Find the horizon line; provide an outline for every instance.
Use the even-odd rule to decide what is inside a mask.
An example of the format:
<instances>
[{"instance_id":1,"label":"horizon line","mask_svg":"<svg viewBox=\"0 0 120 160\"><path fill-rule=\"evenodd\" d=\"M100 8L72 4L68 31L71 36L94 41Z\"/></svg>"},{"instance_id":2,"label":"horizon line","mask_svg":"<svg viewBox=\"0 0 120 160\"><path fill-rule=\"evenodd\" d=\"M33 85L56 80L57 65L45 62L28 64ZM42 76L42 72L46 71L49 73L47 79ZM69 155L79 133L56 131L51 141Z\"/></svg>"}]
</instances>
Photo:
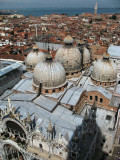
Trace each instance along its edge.
<instances>
[{"instance_id":1,"label":"horizon line","mask_svg":"<svg viewBox=\"0 0 120 160\"><path fill-rule=\"evenodd\" d=\"M52 7L23 7L25 8L21 7L17 8L19 7L12 7L14 8L10 7L11 8L4 7L0 7L0 9L26 9L24 8L29 9L35 9L48 8L46 9L51 8L57 8L55 9L61 8L74 9L78 8L79 9L95 9L92 7L76 7L78 6L74 7L54 7L50 6ZM116 8L118 7L109 7L111 8L107 7L99 7L96 9L120 9L120 7Z\"/></svg>"}]
</instances>

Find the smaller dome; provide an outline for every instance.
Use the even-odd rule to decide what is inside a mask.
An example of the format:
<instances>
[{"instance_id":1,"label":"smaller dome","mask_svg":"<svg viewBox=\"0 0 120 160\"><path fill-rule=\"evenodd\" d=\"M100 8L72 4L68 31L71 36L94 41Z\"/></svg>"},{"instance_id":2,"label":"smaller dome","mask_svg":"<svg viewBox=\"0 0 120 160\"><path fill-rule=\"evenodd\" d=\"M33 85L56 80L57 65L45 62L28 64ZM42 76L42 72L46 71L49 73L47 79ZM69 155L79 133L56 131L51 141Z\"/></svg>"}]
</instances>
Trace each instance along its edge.
<instances>
[{"instance_id":1,"label":"smaller dome","mask_svg":"<svg viewBox=\"0 0 120 160\"><path fill-rule=\"evenodd\" d=\"M83 59L83 64L90 63L90 54L89 50L85 47L84 46Z\"/></svg>"},{"instance_id":2,"label":"smaller dome","mask_svg":"<svg viewBox=\"0 0 120 160\"><path fill-rule=\"evenodd\" d=\"M72 37L68 35L68 36L64 38L64 43L67 44L72 44L74 41Z\"/></svg>"},{"instance_id":3,"label":"smaller dome","mask_svg":"<svg viewBox=\"0 0 120 160\"><path fill-rule=\"evenodd\" d=\"M38 62L45 60L46 56L43 52L39 51L37 54L38 58Z\"/></svg>"},{"instance_id":4,"label":"smaller dome","mask_svg":"<svg viewBox=\"0 0 120 160\"><path fill-rule=\"evenodd\" d=\"M27 56L26 60L26 64L27 68L34 68L38 62L45 60L46 56L43 52L39 51L38 46L36 45L33 46L33 51L30 52Z\"/></svg>"},{"instance_id":5,"label":"smaller dome","mask_svg":"<svg viewBox=\"0 0 120 160\"><path fill-rule=\"evenodd\" d=\"M26 61L26 65L29 69L30 66L30 68L34 68L35 66L38 62L38 57L36 53L32 52L30 52L27 56Z\"/></svg>"}]
</instances>

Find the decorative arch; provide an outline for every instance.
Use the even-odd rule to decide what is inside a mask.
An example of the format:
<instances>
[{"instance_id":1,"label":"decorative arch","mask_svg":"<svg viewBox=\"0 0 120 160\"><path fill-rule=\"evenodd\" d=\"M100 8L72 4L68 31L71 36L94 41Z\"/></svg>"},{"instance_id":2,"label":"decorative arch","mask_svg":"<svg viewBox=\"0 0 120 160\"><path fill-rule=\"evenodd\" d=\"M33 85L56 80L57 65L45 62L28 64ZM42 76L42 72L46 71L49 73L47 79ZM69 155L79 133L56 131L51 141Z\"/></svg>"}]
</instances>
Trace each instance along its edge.
<instances>
[{"instance_id":1,"label":"decorative arch","mask_svg":"<svg viewBox=\"0 0 120 160\"><path fill-rule=\"evenodd\" d=\"M8 145L9 148L9 146L14 147L12 148L17 150L15 151L18 151L22 157L24 159L22 160L27 160L27 158L24 153L23 153L21 148L17 145L17 143L11 140L7 140L3 142L5 143L3 145L4 151Z\"/></svg>"},{"instance_id":2,"label":"decorative arch","mask_svg":"<svg viewBox=\"0 0 120 160\"><path fill-rule=\"evenodd\" d=\"M33 132L31 135L30 140L31 138L31 142L33 145L33 140L35 135L36 137L37 139L37 136L42 138L41 139L45 137L41 134L43 133Z\"/></svg>"},{"instance_id":3,"label":"decorative arch","mask_svg":"<svg viewBox=\"0 0 120 160\"><path fill-rule=\"evenodd\" d=\"M3 121L3 128L5 129L11 124L9 123L13 124L12 128L13 127L14 130L14 125L16 125L17 127L16 128L18 129L19 133L20 131L26 135L24 136L27 136L27 132L25 128L16 120L11 118L5 118Z\"/></svg>"},{"instance_id":4,"label":"decorative arch","mask_svg":"<svg viewBox=\"0 0 120 160\"><path fill-rule=\"evenodd\" d=\"M33 132L31 135L31 137L32 141L34 136L39 136L43 137L43 135L42 134L37 132Z\"/></svg>"}]
</instances>

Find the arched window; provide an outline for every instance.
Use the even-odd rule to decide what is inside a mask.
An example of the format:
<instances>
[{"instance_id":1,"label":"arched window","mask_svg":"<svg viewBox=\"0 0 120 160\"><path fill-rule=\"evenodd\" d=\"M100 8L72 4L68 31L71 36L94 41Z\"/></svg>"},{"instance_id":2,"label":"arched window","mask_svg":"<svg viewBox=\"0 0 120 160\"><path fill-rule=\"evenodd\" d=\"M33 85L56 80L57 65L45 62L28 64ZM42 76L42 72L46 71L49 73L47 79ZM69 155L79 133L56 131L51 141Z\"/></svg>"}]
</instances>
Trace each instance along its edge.
<instances>
[{"instance_id":1,"label":"arched window","mask_svg":"<svg viewBox=\"0 0 120 160\"><path fill-rule=\"evenodd\" d=\"M90 96L90 100L92 100L92 96Z\"/></svg>"},{"instance_id":2,"label":"arched window","mask_svg":"<svg viewBox=\"0 0 120 160\"><path fill-rule=\"evenodd\" d=\"M95 101L98 101L98 96L95 96Z\"/></svg>"},{"instance_id":3,"label":"arched window","mask_svg":"<svg viewBox=\"0 0 120 160\"><path fill-rule=\"evenodd\" d=\"M53 93L55 93L55 89L54 88Z\"/></svg>"},{"instance_id":4,"label":"arched window","mask_svg":"<svg viewBox=\"0 0 120 160\"><path fill-rule=\"evenodd\" d=\"M61 88L59 88L59 91L61 91Z\"/></svg>"},{"instance_id":5,"label":"arched window","mask_svg":"<svg viewBox=\"0 0 120 160\"><path fill-rule=\"evenodd\" d=\"M8 130L9 128L9 132L10 130L13 134L18 133L20 133L20 135L22 138L24 134L26 138L26 136L25 132L22 128L22 127L13 121L7 121L6 124Z\"/></svg>"},{"instance_id":6,"label":"arched window","mask_svg":"<svg viewBox=\"0 0 120 160\"><path fill-rule=\"evenodd\" d=\"M48 93L48 90L45 90L45 93Z\"/></svg>"},{"instance_id":7,"label":"arched window","mask_svg":"<svg viewBox=\"0 0 120 160\"><path fill-rule=\"evenodd\" d=\"M103 99L101 97L100 99L100 103L103 103Z\"/></svg>"},{"instance_id":8,"label":"arched window","mask_svg":"<svg viewBox=\"0 0 120 160\"><path fill-rule=\"evenodd\" d=\"M39 147L42 148L43 148L41 143L40 145L39 143Z\"/></svg>"},{"instance_id":9,"label":"arched window","mask_svg":"<svg viewBox=\"0 0 120 160\"><path fill-rule=\"evenodd\" d=\"M110 121L112 117L111 115L107 115L106 117L107 118L105 119Z\"/></svg>"}]
</instances>

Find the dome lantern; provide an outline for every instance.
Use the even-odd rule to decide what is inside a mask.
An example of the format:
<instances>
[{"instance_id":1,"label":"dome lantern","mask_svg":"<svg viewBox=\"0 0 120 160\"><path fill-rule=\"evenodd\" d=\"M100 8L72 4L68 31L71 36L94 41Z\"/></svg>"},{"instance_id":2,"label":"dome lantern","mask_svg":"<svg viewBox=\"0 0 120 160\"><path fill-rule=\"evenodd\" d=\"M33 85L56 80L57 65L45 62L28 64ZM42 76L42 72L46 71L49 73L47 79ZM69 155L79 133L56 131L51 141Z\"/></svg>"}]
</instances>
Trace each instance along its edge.
<instances>
[{"instance_id":1,"label":"dome lantern","mask_svg":"<svg viewBox=\"0 0 120 160\"><path fill-rule=\"evenodd\" d=\"M68 35L68 36L65 37L64 40L65 45L72 45L74 41L72 37Z\"/></svg>"},{"instance_id":2,"label":"dome lantern","mask_svg":"<svg viewBox=\"0 0 120 160\"><path fill-rule=\"evenodd\" d=\"M46 62L52 62L52 55L51 54L47 54L46 57Z\"/></svg>"},{"instance_id":3,"label":"dome lantern","mask_svg":"<svg viewBox=\"0 0 120 160\"><path fill-rule=\"evenodd\" d=\"M37 45L34 45L33 47L33 51L39 51L39 49Z\"/></svg>"},{"instance_id":4,"label":"dome lantern","mask_svg":"<svg viewBox=\"0 0 120 160\"><path fill-rule=\"evenodd\" d=\"M110 54L105 52L103 55L103 59L105 60L109 60Z\"/></svg>"}]
</instances>

